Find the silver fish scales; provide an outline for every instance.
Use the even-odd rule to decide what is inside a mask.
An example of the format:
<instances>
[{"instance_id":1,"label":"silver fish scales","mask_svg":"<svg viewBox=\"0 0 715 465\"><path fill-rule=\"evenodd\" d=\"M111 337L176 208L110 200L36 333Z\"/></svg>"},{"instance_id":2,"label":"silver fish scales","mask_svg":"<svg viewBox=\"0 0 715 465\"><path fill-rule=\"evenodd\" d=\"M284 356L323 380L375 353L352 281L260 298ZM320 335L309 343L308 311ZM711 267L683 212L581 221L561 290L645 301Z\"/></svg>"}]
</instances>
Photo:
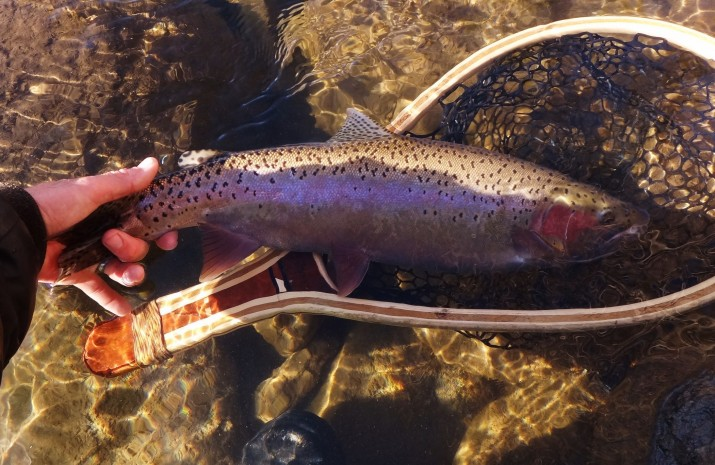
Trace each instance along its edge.
<instances>
[{"instance_id":1,"label":"silver fish scales","mask_svg":"<svg viewBox=\"0 0 715 465\"><path fill-rule=\"evenodd\" d=\"M151 240L169 230L197 226L202 229L204 260L202 279L212 279L263 245L286 250L312 252L331 255L334 266L334 285L340 294L347 295L361 282L370 260L410 267L467 273L492 267L499 268L537 260L585 260L609 252L622 237L641 232L648 223L648 214L591 186L574 181L561 174L520 160L469 146L392 135L361 113L350 110L344 127L328 142L226 154L203 164L156 179L146 191L132 200L115 225L131 234ZM88 250L96 249L101 231L84 241L73 240L61 260L63 276L98 261Z\"/></svg>"}]
</instances>

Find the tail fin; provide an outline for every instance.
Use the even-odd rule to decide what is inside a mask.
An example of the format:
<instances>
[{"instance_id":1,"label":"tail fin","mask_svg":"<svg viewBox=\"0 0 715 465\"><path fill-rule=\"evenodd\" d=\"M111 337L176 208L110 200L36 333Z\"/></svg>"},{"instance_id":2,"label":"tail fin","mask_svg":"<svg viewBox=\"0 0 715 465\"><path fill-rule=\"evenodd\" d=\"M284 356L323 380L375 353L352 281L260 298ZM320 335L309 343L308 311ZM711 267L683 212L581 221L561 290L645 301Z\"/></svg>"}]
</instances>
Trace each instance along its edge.
<instances>
[{"instance_id":1,"label":"tail fin","mask_svg":"<svg viewBox=\"0 0 715 465\"><path fill-rule=\"evenodd\" d=\"M139 194L130 196L102 205L90 215L67 231L54 238L66 246L59 258L59 272L58 283L70 275L111 257L111 253L101 242L102 235L106 230L120 226L125 218L133 213L133 206L138 202Z\"/></svg>"}]
</instances>

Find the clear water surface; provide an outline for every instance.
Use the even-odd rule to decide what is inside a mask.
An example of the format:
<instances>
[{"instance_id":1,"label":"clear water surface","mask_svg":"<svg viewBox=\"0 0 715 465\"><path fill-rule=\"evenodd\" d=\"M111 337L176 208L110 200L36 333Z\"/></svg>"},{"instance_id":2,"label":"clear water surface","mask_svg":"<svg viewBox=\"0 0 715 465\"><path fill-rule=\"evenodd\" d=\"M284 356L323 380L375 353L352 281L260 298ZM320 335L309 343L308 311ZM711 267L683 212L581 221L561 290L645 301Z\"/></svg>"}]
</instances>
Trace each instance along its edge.
<instances>
[{"instance_id":1,"label":"clear water surface","mask_svg":"<svg viewBox=\"0 0 715 465\"><path fill-rule=\"evenodd\" d=\"M522 349L500 350L449 331L397 328L326 319L310 323L318 329L300 356L284 358L252 328L244 328L176 355L168 363L109 380L90 375L82 362L82 347L88 330L107 316L77 292L41 289L32 329L19 353L4 371L0 394L0 464L237 464L243 445L264 423L292 404L325 417L335 429L350 464L647 464L655 412L665 394L688 378L714 368L715 318L711 307L671 320L621 330L522 336ZM240 149L321 140L336 130L349 106L362 106L383 122L461 59L488 43L522 29L560 19L598 14L629 14L668 19L714 35L715 6L704 0L591 0L429 1L419 2L355 0L293 2L289 0L206 1L15 1L0 2L0 81L3 103L0 113L0 179L31 183L95 173L133 164L147 156L161 156L166 170L172 169L177 153L194 148ZM307 365L319 375L301 385ZM265 334L273 323L258 328Z\"/></svg>"}]
</instances>

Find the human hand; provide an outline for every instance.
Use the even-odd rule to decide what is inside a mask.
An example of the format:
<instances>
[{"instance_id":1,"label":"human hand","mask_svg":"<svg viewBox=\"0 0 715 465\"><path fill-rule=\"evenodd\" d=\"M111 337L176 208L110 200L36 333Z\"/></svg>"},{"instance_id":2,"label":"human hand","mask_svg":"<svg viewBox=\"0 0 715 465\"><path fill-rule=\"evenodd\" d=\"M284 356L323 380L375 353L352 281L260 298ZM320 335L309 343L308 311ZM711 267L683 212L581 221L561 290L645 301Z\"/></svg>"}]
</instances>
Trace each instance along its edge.
<instances>
[{"instance_id":1,"label":"human hand","mask_svg":"<svg viewBox=\"0 0 715 465\"><path fill-rule=\"evenodd\" d=\"M48 237L51 238L68 229L86 217L102 204L141 191L149 185L158 171L158 162L152 158L148 158L136 167L115 171L100 175L43 183L26 189L37 203L46 226ZM101 242L117 257L108 262L103 271L113 280L126 286L134 286L139 284L145 279L145 270L140 264L134 263L144 258L149 249L149 243L116 229L110 229L105 232ZM132 309L128 301L112 288L90 267L71 275L62 281L63 284L73 284L109 311L119 316L128 314ZM45 259L38 278L40 282L54 283L59 276L58 259L64 245L54 240L49 239ZM170 250L176 247L179 235L173 231L160 237L156 242L159 247L165 250Z\"/></svg>"}]
</instances>

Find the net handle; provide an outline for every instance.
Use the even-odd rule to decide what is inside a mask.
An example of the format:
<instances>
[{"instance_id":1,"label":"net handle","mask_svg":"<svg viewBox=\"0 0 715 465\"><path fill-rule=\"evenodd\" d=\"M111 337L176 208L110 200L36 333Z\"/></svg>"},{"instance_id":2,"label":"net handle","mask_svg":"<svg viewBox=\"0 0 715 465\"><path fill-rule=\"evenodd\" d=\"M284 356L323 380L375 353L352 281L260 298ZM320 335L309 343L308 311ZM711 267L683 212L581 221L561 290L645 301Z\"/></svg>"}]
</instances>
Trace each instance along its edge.
<instances>
[{"instance_id":1,"label":"net handle","mask_svg":"<svg viewBox=\"0 0 715 465\"><path fill-rule=\"evenodd\" d=\"M626 34L631 35L644 34L665 39L670 43L711 62L715 62L715 38L704 33L676 24L665 21L631 16L596 16L567 19L530 28L499 40L482 48L455 66L402 110L386 128L399 135L411 129L419 118L443 96L447 94L453 87L489 64L495 59L517 49L532 45L541 41L560 37L564 35L588 32L599 34Z\"/></svg>"}]
</instances>

